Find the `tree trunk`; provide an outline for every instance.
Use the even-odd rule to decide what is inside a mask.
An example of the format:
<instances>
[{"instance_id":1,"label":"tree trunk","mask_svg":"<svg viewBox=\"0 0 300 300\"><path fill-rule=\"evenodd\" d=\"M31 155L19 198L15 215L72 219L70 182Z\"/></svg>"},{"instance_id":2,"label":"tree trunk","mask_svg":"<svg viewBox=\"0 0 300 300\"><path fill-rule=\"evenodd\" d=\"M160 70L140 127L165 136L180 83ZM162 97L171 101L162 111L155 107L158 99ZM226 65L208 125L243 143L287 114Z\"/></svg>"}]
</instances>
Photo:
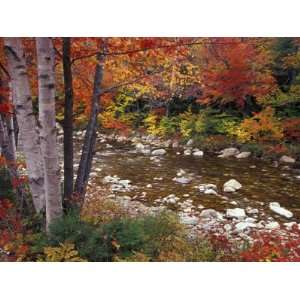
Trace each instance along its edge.
<instances>
[{"instance_id":1,"label":"tree trunk","mask_svg":"<svg viewBox=\"0 0 300 300\"><path fill-rule=\"evenodd\" d=\"M5 52L7 57L12 84L12 88L15 97L14 102L15 110L18 123L20 127L20 133L22 137L23 147L23 151L25 156L29 180L29 184L32 196L34 206L36 211L39 212L45 207L44 186L43 165L40 146L39 136L36 119L35 119L32 108L32 101L30 88L26 65L24 57L22 42L20 38L4 38L5 46Z\"/></svg>"},{"instance_id":2,"label":"tree trunk","mask_svg":"<svg viewBox=\"0 0 300 300\"><path fill-rule=\"evenodd\" d=\"M82 150L82 153L78 170L76 182L75 187L75 191L81 201L83 201L85 195L92 163L93 158L97 132L98 126L98 116L100 108L99 102L100 102L101 89L101 85L103 77L104 66L105 60L105 42L104 40L101 53L98 53L97 58L97 63L95 71L93 93L91 107L91 113L89 121L87 127Z\"/></svg>"},{"instance_id":3,"label":"tree trunk","mask_svg":"<svg viewBox=\"0 0 300 300\"><path fill-rule=\"evenodd\" d=\"M46 207L46 229L49 230L49 225L56 219L62 216L62 203L60 181L60 177L59 160L56 139L55 105L55 59L54 50L51 38L36 38L37 57L38 67L38 80L39 102L39 118L40 126L41 146L44 163L45 191Z\"/></svg>"},{"instance_id":4,"label":"tree trunk","mask_svg":"<svg viewBox=\"0 0 300 300\"><path fill-rule=\"evenodd\" d=\"M64 127L64 199L70 199L72 195L73 191L74 170L73 169L73 114L73 84L72 80L71 57L71 38L65 37L67 38L63 38L63 62L64 82L65 100L63 129Z\"/></svg>"}]
</instances>

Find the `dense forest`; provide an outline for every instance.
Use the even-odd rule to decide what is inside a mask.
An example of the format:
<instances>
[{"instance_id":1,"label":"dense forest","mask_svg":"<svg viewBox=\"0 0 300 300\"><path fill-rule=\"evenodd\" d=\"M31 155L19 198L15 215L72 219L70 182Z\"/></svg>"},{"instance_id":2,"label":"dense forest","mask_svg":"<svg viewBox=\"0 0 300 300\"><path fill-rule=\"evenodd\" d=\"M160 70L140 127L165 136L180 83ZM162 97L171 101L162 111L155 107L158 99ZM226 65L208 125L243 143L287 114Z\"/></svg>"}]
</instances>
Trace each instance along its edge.
<instances>
[{"instance_id":1,"label":"dense forest","mask_svg":"<svg viewBox=\"0 0 300 300\"><path fill-rule=\"evenodd\" d=\"M300 221L300 38L88 38L0 38L0 261L300 261Z\"/></svg>"}]
</instances>

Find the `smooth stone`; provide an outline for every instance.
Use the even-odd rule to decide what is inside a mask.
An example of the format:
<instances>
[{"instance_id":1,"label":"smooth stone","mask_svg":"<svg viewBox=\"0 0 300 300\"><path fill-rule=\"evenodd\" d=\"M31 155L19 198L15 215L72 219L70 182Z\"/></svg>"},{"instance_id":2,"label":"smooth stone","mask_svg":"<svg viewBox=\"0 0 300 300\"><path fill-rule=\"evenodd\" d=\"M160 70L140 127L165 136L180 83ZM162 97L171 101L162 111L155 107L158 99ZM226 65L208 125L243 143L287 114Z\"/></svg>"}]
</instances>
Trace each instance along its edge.
<instances>
[{"instance_id":1,"label":"smooth stone","mask_svg":"<svg viewBox=\"0 0 300 300\"><path fill-rule=\"evenodd\" d=\"M199 157L203 157L204 153L205 152L198 150L200 151L197 151L193 152L193 156Z\"/></svg>"},{"instance_id":2,"label":"smooth stone","mask_svg":"<svg viewBox=\"0 0 300 300\"><path fill-rule=\"evenodd\" d=\"M183 177L177 177L173 178L173 181L178 182L176 183L186 184L190 183L192 180L191 178Z\"/></svg>"},{"instance_id":3,"label":"smooth stone","mask_svg":"<svg viewBox=\"0 0 300 300\"><path fill-rule=\"evenodd\" d=\"M220 158L226 158L237 155L239 154L239 150L236 148L230 147L232 148L226 148L222 150L220 155L217 156Z\"/></svg>"},{"instance_id":4,"label":"smooth stone","mask_svg":"<svg viewBox=\"0 0 300 300\"><path fill-rule=\"evenodd\" d=\"M164 149L155 149L157 150L153 150L151 154L154 155L159 155L157 156L164 155L166 154L166 150Z\"/></svg>"},{"instance_id":5,"label":"smooth stone","mask_svg":"<svg viewBox=\"0 0 300 300\"><path fill-rule=\"evenodd\" d=\"M236 208L232 209L227 209L226 212L226 216L229 218L236 218L240 219L241 218L245 218L246 216L245 210L240 208Z\"/></svg>"},{"instance_id":6,"label":"smooth stone","mask_svg":"<svg viewBox=\"0 0 300 300\"><path fill-rule=\"evenodd\" d=\"M216 191L212 189L208 189L204 191L204 194L211 195L218 195Z\"/></svg>"},{"instance_id":7,"label":"smooth stone","mask_svg":"<svg viewBox=\"0 0 300 300\"><path fill-rule=\"evenodd\" d=\"M240 222L235 225L235 229L238 231L243 231L247 229L252 227L256 227L256 224L251 223L253 222L248 222L244 221L246 222Z\"/></svg>"},{"instance_id":8,"label":"smooth stone","mask_svg":"<svg viewBox=\"0 0 300 300\"><path fill-rule=\"evenodd\" d=\"M242 152L238 154L235 156L238 160L239 159L248 158L251 154L251 152Z\"/></svg>"},{"instance_id":9,"label":"smooth stone","mask_svg":"<svg viewBox=\"0 0 300 300\"><path fill-rule=\"evenodd\" d=\"M289 218L293 217L293 213L286 209L280 206L281 205L277 202L272 202L269 204L269 208L274 212L284 217Z\"/></svg>"},{"instance_id":10,"label":"smooth stone","mask_svg":"<svg viewBox=\"0 0 300 300\"><path fill-rule=\"evenodd\" d=\"M186 149L184 152L184 155L188 156L192 154L190 153L192 153L190 149Z\"/></svg>"},{"instance_id":11,"label":"smooth stone","mask_svg":"<svg viewBox=\"0 0 300 300\"><path fill-rule=\"evenodd\" d=\"M223 188L224 192L233 192L242 188L242 186L238 181L234 179L230 179L230 180L225 183L224 182Z\"/></svg>"},{"instance_id":12,"label":"smooth stone","mask_svg":"<svg viewBox=\"0 0 300 300\"><path fill-rule=\"evenodd\" d=\"M280 158L280 162L285 163L295 163L296 160L294 158L284 155Z\"/></svg>"}]
</instances>

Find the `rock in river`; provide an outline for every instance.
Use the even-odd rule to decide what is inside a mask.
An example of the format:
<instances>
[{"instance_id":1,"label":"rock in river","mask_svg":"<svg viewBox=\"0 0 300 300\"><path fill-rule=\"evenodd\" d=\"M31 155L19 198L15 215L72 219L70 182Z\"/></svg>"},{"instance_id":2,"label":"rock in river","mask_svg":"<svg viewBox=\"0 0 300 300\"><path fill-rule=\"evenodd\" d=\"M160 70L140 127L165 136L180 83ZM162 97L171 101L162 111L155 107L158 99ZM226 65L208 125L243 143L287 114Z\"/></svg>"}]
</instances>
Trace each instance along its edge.
<instances>
[{"instance_id":1,"label":"rock in river","mask_svg":"<svg viewBox=\"0 0 300 300\"><path fill-rule=\"evenodd\" d=\"M203 157L204 153L203 151L199 150L198 151L194 151L193 154L193 156L199 157Z\"/></svg>"},{"instance_id":2,"label":"rock in river","mask_svg":"<svg viewBox=\"0 0 300 300\"><path fill-rule=\"evenodd\" d=\"M156 156L165 155L166 154L166 150L164 149L155 149L157 150L153 150L151 154Z\"/></svg>"},{"instance_id":3,"label":"rock in river","mask_svg":"<svg viewBox=\"0 0 300 300\"><path fill-rule=\"evenodd\" d=\"M269 204L269 208L274 212L284 217L289 218L293 217L293 213L286 209L280 206L281 205L277 202L272 202Z\"/></svg>"},{"instance_id":4,"label":"rock in river","mask_svg":"<svg viewBox=\"0 0 300 300\"><path fill-rule=\"evenodd\" d=\"M235 156L235 157L239 159L248 158L251 154L251 152L242 152L240 153Z\"/></svg>"},{"instance_id":5,"label":"rock in river","mask_svg":"<svg viewBox=\"0 0 300 300\"><path fill-rule=\"evenodd\" d=\"M231 179L225 183L223 187L224 192L236 192L234 191L238 190L242 188L242 186L238 181L234 179Z\"/></svg>"},{"instance_id":6,"label":"rock in river","mask_svg":"<svg viewBox=\"0 0 300 300\"><path fill-rule=\"evenodd\" d=\"M218 157L223 158L229 158L227 157L235 156L239 154L239 150L236 148L226 148L222 150L220 155L218 155Z\"/></svg>"},{"instance_id":7,"label":"rock in river","mask_svg":"<svg viewBox=\"0 0 300 300\"><path fill-rule=\"evenodd\" d=\"M285 163L295 163L295 159L291 157L284 155L280 158L280 162Z\"/></svg>"},{"instance_id":8,"label":"rock in river","mask_svg":"<svg viewBox=\"0 0 300 300\"><path fill-rule=\"evenodd\" d=\"M173 178L173 181L178 182L176 183L186 184L190 183L192 180L191 178L185 177L177 177Z\"/></svg>"}]
</instances>

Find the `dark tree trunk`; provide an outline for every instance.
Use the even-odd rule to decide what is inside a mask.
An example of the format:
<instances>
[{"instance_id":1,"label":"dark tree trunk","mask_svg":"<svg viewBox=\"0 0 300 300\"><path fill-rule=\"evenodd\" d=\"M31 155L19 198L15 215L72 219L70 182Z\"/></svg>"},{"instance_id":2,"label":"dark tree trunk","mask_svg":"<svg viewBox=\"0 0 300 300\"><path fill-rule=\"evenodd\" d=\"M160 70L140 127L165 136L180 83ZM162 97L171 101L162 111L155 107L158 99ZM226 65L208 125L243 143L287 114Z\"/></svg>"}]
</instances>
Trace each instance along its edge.
<instances>
[{"instance_id":1,"label":"dark tree trunk","mask_svg":"<svg viewBox=\"0 0 300 300\"><path fill-rule=\"evenodd\" d=\"M101 91L101 84L103 75L105 56L104 52L97 55L97 63L95 71L93 93L91 107L91 113L89 121L87 127L83 145L81 158L78 171L77 176L75 187L75 192L78 196L81 201L83 201L85 195L93 158L97 132L98 125L98 121L97 119L100 108L99 104Z\"/></svg>"},{"instance_id":2,"label":"dark tree trunk","mask_svg":"<svg viewBox=\"0 0 300 300\"><path fill-rule=\"evenodd\" d=\"M63 124L64 132L64 199L70 199L72 195L73 191L73 180L74 176L73 163L74 150L73 149L73 83L72 79L71 58L71 38L65 37L67 38L63 38L63 62L64 84L65 99L64 114L64 120Z\"/></svg>"}]
</instances>

